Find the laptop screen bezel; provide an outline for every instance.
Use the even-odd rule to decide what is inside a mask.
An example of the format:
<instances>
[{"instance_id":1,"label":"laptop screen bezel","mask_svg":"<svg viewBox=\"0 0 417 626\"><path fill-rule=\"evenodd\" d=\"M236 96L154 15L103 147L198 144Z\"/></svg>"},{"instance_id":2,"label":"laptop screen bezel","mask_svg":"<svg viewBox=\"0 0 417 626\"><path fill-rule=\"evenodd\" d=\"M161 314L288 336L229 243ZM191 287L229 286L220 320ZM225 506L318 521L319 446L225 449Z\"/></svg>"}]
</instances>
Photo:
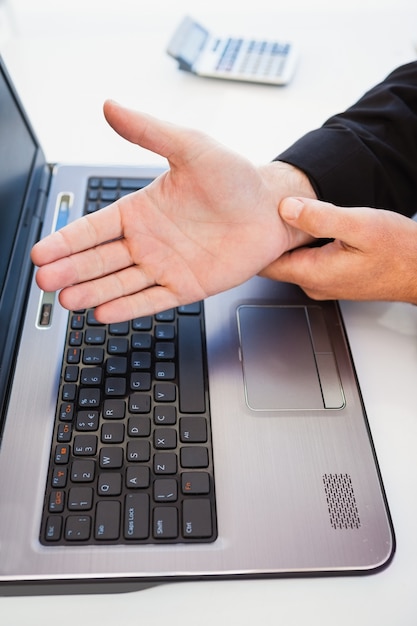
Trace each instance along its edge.
<instances>
[{"instance_id":1,"label":"laptop screen bezel","mask_svg":"<svg viewBox=\"0 0 417 626\"><path fill-rule=\"evenodd\" d=\"M0 54L0 73L25 127L33 143L33 155L27 177L24 195L17 223L16 232L7 267L0 297L0 326L2 330L0 334L0 441L3 428L9 392L12 378L15 359L17 355L20 332L33 266L30 260L30 249L39 237L45 203L42 198L46 196L47 188L49 184L50 169L46 162L45 156L6 68L4 61Z\"/></svg>"}]
</instances>

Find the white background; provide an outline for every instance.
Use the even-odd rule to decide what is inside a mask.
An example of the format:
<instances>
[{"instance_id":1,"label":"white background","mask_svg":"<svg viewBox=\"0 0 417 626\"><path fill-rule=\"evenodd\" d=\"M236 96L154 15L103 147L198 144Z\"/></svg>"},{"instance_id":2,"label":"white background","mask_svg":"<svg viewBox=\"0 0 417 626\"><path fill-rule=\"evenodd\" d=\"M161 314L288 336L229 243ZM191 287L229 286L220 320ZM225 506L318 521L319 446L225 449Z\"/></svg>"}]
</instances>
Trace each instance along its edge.
<instances>
[{"instance_id":1,"label":"white background","mask_svg":"<svg viewBox=\"0 0 417 626\"><path fill-rule=\"evenodd\" d=\"M298 137L348 105L398 65L414 59L417 36L417 5L415 0L353 0L349 2L256 0L251 4L225 0L0 0L0 48L49 161L159 164L162 159L121 140L106 125L100 110L107 96L177 123L199 127L257 163L267 162ZM415 389L417 380L417 309L411 305L379 303L342 303L344 316L393 518L398 544L395 558L387 570L373 576L355 577L178 583L138 592L114 595L0 598L0 621L6 626L71 626L78 621L93 626L136 625L205 626L211 624L310 626L350 625L413 626L417 624L416 576L417 550L417 406ZM179 71L165 49L171 34L184 14L190 14L215 33L290 38L300 45L300 61L292 83L283 88L228 83L198 78Z\"/></svg>"}]
</instances>

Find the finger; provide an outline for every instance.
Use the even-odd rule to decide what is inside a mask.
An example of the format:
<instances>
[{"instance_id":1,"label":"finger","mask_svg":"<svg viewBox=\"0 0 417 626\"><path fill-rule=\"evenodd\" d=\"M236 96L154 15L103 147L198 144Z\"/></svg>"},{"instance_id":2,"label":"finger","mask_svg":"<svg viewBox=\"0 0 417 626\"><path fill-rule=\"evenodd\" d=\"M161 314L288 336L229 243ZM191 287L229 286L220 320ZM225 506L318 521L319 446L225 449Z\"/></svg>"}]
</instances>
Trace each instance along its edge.
<instances>
[{"instance_id":1,"label":"finger","mask_svg":"<svg viewBox=\"0 0 417 626\"><path fill-rule=\"evenodd\" d=\"M120 135L127 140L153 152L173 162L179 162L184 156L188 160L194 158L189 149L198 151L201 143L198 139L202 134L197 131L186 129L165 121L160 120L148 114L126 108L111 100L107 100L104 104L103 110L106 119L110 126Z\"/></svg>"},{"instance_id":2,"label":"finger","mask_svg":"<svg viewBox=\"0 0 417 626\"><path fill-rule=\"evenodd\" d=\"M336 206L330 203L310 199L298 198L286 198L280 202L279 211L282 218L289 224L317 238L326 238L339 239L350 245L355 246L359 235L363 239L363 234L368 228L372 228L372 224L375 218L375 210L366 208L347 208Z\"/></svg>"},{"instance_id":3,"label":"finger","mask_svg":"<svg viewBox=\"0 0 417 626\"><path fill-rule=\"evenodd\" d=\"M36 243L31 252L31 258L35 265L40 266L93 247L117 238L123 234L118 202L106 207L95 213L78 219Z\"/></svg>"},{"instance_id":4,"label":"finger","mask_svg":"<svg viewBox=\"0 0 417 626\"><path fill-rule=\"evenodd\" d=\"M109 302L124 298L131 295L154 286L155 282L153 278L147 275L143 269L137 266L133 266L100 278L65 288L61 291L59 298L62 306L70 310L76 310L96 307Z\"/></svg>"},{"instance_id":5,"label":"finger","mask_svg":"<svg viewBox=\"0 0 417 626\"><path fill-rule=\"evenodd\" d=\"M119 298L105 303L95 308L95 316L98 321L105 324L111 323L115 323L149 315L185 304L190 303L183 299L179 300L177 296L170 290L162 286L156 285L143 290L141 292Z\"/></svg>"},{"instance_id":6,"label":"finger","mask_svg":"<svg viewBox=\"0 0 417 626\"><path fill-rule=\"evenodd\" d=\"M318 282L323 273L323 261L326 266L328 258L326 253L333 244L327 244L326 251L322 248L301 248L285 253L261 272L261 275L276 280L297 284L302 286L313 281ZM322 259L325 254L326 259Z\"/></svg>"},{"instance_id":7,"label":"finger","mask_svg":"<svg viewBox=\"0 0 417 626\"><path fill-rule=\"evenodd\" d=\"M125 244L125 240L121 239L66 257L61 258L53 262L43 266L37 272L36 279L38 286L45 291L53 291L95 279L118 271L134 264L129 251Z\"/></svg>"}]
</instances>

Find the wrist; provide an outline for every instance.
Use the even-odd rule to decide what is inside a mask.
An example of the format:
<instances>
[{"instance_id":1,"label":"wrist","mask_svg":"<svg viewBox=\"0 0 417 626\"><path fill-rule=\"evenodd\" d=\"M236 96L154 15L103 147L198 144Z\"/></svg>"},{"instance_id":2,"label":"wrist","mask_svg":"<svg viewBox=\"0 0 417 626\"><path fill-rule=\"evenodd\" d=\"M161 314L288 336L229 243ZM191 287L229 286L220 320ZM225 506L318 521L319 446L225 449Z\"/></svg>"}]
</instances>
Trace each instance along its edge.
<instances>
[{"instance_id":1,"label":"wrist","mask_svg":"<svg viewBox=\"0 0 417 626\"><path fill-rule=\"evenodd\" d=\"M277 195L280 201L283 197L296 196L317 199L317 196L311 183L307 175L300 169L290 164L283 161L273 161L265 165L260 168L261 174L267 184L276 189Z\"/></svg>"},{"instance_id":2,"label":"wrist","mask_svg":"<svg viewBox=\"0 0 417 626\"><path fill-rule=\"evenodd\" d=\"M305 173L301 170L292 165L282 161L274 161L266 165L260 167L259 170L265 185L269 188L269 192L272 197L278 213L280 202L285 198L290 196L317 199L317 196L309 179ZM287 250L293 249L310 243L314 241L314 237L290 225L283 220L283 224L287 231L287 239L288 241Z\"/></svg>"}]
</instances>

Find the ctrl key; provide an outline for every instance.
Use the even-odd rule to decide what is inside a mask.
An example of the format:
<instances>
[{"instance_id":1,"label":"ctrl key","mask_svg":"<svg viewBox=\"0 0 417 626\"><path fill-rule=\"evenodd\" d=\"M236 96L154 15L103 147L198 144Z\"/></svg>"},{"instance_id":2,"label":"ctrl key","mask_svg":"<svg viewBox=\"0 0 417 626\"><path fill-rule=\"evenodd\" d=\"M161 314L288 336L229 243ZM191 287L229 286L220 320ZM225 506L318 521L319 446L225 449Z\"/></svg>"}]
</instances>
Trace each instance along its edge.
<instances>
[{"instance_id":1,"label":"ctrl key","mask_svg":"<svg viewBox=\"0 0 417 626\"><path fill-rule=\"evenodd\" d=\"M186 538L210 538L212 534L211 502L207 499L194 498L183 502L183 536Z\"/></svg>"}]
</instances>

